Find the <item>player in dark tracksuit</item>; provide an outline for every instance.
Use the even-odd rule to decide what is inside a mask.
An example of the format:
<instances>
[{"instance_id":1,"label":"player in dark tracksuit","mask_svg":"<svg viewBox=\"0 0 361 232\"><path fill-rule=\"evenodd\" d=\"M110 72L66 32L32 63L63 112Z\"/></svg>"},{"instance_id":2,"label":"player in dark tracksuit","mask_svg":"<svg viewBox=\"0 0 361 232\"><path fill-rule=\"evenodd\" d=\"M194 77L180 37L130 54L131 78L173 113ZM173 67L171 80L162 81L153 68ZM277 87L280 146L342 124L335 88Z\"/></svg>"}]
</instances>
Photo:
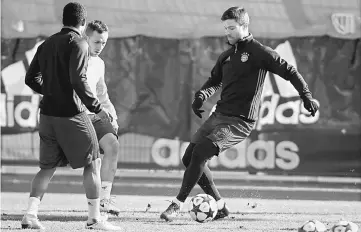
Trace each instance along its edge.
<instances>
[{"instance_id":1,"label":"player in dark tracksuit","mask_svg":"<svg viewBox=\"0 0 361 232\"><path fill-rule=\"evenodd\" d=\"M197 131L192 138L190 143L186 150L182 160L186 167L181 188L177 196L165 211L161 214L161 218L170 221L178 212L194 186L198 183L204 192L214 197L217 202L218 212L215 219L223 218L229 215L229 211L214 184L210 170L206 164L207 160L233 146L241 142L249 136L255 125L258 115L265 78L267 71L274 73L291 82L299 94L304 103L304 107L314 116L317 110L318 106L301 74L291 65L284 60L272 49L259 43L248 31L249 17L244 8L232 7L225 11L221 19L224 24L228 41L232 46L220 55L214 67L211 72L211 76L195 95L192 106L194 113L201 118L203 110L201 110L203 103L218 90L222 91L215 111Z\"/></svg>"},{"instance_id":2,"label":"player in dark tracksuit","mask_svg":"<svg viewBox=\"0 0 361 232\"><path fill-rule=\"evenodd\" d=\"M88 60L88 44L82 37L82 32L85 28L86 18L86 10L84 6L78 3L70 2L63 9L63 22L64 26L61 31L49 37L39 46L26 74L25 83L36 92L43 95L39 123L40 151L39 162L40 170L33 179L27 209L21 223L22 228L39 229L45 229L37 217L39 204L57 167L69 164L73 169L84 168L83 175L84 179L83 183L88 203L88 218L85 228L103 230L121 230L121 228L112 225L100 216L100 201L99 197L100 187L100 168L101 162L99 152L99 146L94 128L90 119L87 114L86 109L96 114L104 120L110 120L109 114L101 105L88 86L86 75Z\"/></svg>"}]
</instances>

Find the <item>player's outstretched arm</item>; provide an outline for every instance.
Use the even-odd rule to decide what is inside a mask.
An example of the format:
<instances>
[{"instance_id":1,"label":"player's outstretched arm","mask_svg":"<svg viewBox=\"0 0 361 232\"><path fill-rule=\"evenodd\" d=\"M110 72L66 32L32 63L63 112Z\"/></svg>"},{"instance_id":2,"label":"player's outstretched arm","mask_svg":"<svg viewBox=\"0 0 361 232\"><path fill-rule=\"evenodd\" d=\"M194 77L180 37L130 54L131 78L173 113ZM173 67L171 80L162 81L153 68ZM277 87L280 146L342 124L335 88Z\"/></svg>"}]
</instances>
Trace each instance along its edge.
<instances>
[{"instance_id":1,"label":"player's outstretched arm","mask_svg":"<svg viewBox=\"0 0 361 232\"><path fill-rule=\"evenodd\" d=\"M40 45L37 50L33 59L30 64L28 71L26 73L25 80L25 84L31 88L34 91L39 94L43 94L42 92L42 88L43 82L42 75L40 71L40 67L38 57L38 53L42 46Z\"/></svg>"},{"instance_id":2,"label":"player's outstretched arm","mask_svg":"<svg viewBox=\"0 0 361 232\"><path fill-rule=\"evenodd\" d=\"M266 70L278 75L286 80L290 81L293 86L295 87L304 103L304 107L310 112L313 117L318 110L319 106L315 99L314 100L306 82L302 76L293 65L289 64L288 62L281 58L279 54L271 48L264 46L260 55L262 57L263 65Z\"/></svg>"}]
</instances>

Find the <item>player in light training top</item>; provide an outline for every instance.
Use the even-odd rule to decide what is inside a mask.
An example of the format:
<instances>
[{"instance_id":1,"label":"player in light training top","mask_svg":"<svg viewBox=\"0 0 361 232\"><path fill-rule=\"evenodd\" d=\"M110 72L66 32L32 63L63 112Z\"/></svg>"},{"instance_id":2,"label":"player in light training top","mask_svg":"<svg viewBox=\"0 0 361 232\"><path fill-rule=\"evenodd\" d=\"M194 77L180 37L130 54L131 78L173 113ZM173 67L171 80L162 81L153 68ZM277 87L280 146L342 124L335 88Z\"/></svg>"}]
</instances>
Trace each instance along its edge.
<instances>
[{"instance_id":1,"label":"player in light training top","mask_svg":"<svg viewBox=\"0 0 361 232\"><path fill-rule=\"evenodd\" d=\"M170 221L175 217L194 186L198 183L204 192L212 196L217 200L218 212L215 219L223 218L229 215L229 210L217 189L214 183L210 170L206 164L207 160L233 146L241 142L249 136L255 125L258 115L265 78L267 71L274 73L291 82L299 94L306 109L314 116L319 106L313 98L307 85L300 73L283 59L272 49L259 43L248 31L249 23L249 16L245 9L240 7L231 7L223 13L221 19L223 23L228 42L232 46L219 56L208 80L195 94L192 106L194 113L201 118L203 110L201 110L203 103L217 91L221 88L221 96L217 104L215 112L211 115L192 137L191 141L184 154L182 161L186 167L180 191L168 208L161 214L160 218Z\"/></svg>"},{"instance_id":2,"label":"player in light training top","mask_svg":"<svg viewBox=\"0 0 361 232\"><path fill-rule=\"evenodd\" d=\"M87 75L89 86L94 95L98 98L103 107L109 111L112 117L112 122L102 120L95 114L88 111L88 114L92 122L95 129L101 150L103 150L104 154L101 167L101 176L100 209L114 215L119 216L120 211L114 204L114 203L110 196L112 185L117 168L118 154L119 146L117 132L118 132L117 115L114 107L109 98L104 77L105 75L105 65L103 60L99 56L106 44L108 39L109 32L107 25L101 21L97 20L89 22L85 32L89 46L89 50L90 54L87 71Z\"/></svg>"},{"instance_id":3,"label":"player in light training top","mask_svg":"<svg viewBox=\"0 0 361 232\"><path fill-rule=\"evenodd\" d=\"M69 164L73 169L84 168L83 180L88 206L88 218L85 228L110 231L121 231L120 227L111 225L106 219L100 215L100 201L99 197L100 187L100 172L101 162L98 143L94 128L86 112L86 108L106 121L110 119L109 113L102 106L92 93L87 82L86 73L88 62L88 43L80 36L86 25L86 9L81 3L67 3L63 10L63 27L61 31L51 36L40 45L26 73L25 82L32 90L43 95L39 123L40 151L39 164L41 169L34 178L31 184L31 191L27 210L21 222L22 228L39 229L45 229L37 217L39 204L57 167Z\"/></svg>"}]
</instances>

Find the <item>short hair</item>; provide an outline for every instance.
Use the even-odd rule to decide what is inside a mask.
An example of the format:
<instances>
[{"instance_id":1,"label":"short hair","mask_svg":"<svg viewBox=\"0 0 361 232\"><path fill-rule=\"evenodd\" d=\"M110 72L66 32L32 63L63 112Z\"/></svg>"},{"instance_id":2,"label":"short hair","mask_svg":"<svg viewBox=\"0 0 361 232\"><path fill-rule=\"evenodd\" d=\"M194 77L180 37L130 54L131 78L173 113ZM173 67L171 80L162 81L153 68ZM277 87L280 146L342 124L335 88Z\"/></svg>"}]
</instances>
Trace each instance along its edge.
<instances>
[{"instance_id":1,"label":"short hair","mask_svg":"<svg viewBox=\"0 0 361 232\"><path fill-rule=\"evenodd\" d=\"M70 26L75 27L82 26L84 25L86 21L87 13L86 9L82 4L75 2L70 2L64 7L63 12L63 16L62 21L64 26Z\"/></svg>"},{"instance_id":2,"label":"short hair","mask_svg":"<svg viewBox=\"0 0 361 232\"><path fill-rule=\"evenodd\" d=\"M224 12L221 18L222 21L224 21L229 19L233 19L240 24L248 26L249 24L249 16L245 8L241 7L231 7Z\"/></svg>"},{"instance_id":3,"label":"short hair","mask_svg":"<svg viewBox=\"0 0 361 232\"><path fill-rule=\"evenodd\" d=\"M94 20L90 22L89 22L87 26L85 34L89 36L92 32L96 31L100 34L106 32L108 32L108 26L103 22L99 20Z\"/></svg>"}]
</instances>

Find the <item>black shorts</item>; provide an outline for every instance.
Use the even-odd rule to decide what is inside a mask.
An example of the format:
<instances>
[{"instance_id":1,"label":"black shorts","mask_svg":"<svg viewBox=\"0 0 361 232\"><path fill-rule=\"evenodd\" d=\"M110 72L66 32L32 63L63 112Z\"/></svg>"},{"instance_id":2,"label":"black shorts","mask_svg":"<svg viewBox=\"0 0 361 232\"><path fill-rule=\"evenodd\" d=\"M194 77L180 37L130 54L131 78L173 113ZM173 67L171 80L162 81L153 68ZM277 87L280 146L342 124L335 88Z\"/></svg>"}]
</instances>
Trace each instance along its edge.
<instances>
[{"instance_id":1,"label":"black shorts","mask_svg":"<svg viewBox=\"0 0 361 232\"><path fill-rule=\"evenodd\" d=\"M204 123L196 132L191 139L191 142L196 144L200 141L205 137L209 138L211 140L218 146L220 153L233 146L241 142L249 136L255 125L255 122L247 122L240 117L228 116L222 114L215 111Z\"/></svg>"},{"instance_id":2,"label":"black shorts","mask_svg":"<svg viewBox=\"0 0 361 232\"><path fill-rule=\"evenodd\" d=\"M114 128L110 122L102 120L101 119L100 117L94 114L88 114L93 125L95 129L97 136L99 142L103 137L105 135L109 133L115 135L118 140L118 136Z\"/></svg>"},{"instance_id":3,"label":"black shorts","mask_svg":"<svg viewBox=\"0 0 361 232\"><path fill-rule=\"evenodd\" d=\"M99 146L95 130L86 112L84 112L69 118L48 116L40 114L39 130L40 140L40 151L39 164L40 168L52 168L61 166L65 166L69 163L73 169L80 168L89 165L94 160L100 157L99 150Z\"/></svg>"}]
</instances>

